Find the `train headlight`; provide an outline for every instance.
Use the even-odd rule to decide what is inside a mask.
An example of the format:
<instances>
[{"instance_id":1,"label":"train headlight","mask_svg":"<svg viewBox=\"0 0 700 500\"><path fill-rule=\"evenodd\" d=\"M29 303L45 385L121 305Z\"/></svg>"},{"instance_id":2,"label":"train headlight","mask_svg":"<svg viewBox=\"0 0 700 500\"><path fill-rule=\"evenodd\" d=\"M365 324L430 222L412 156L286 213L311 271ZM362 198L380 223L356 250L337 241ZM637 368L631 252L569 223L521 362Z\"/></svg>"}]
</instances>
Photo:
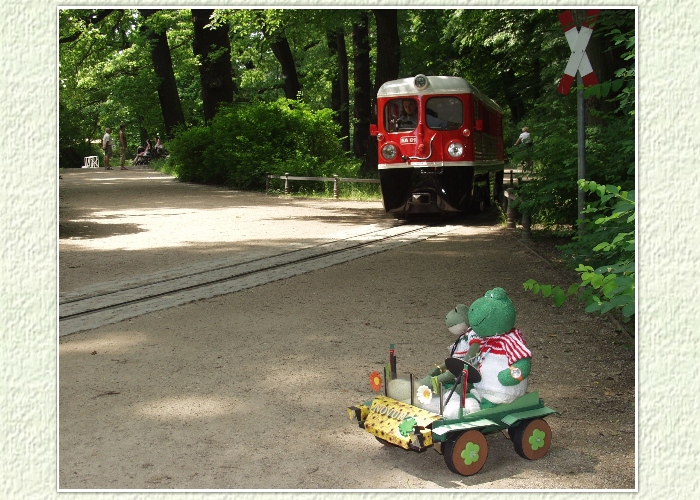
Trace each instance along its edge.
<instances>
[{"instance_id":1,"label":"train headlight","mask_svg":"<svg viewBox=\"0 0 700 500\"><path fill-rule=\"evenodd\" d=\"M392 160L396 157L398 152L396 147L392 144L387 144L382 147L381 152L383 157L387 160Z\"/></svg>"},{"instance_id":2,"label":"train headlight","mask_svg":"<svg viewBox=\"0 0 700 500\"><path fill-rule=\"evenodd\" d=\"M420 91L424 90L429 86L429 82L428 78L424 75L423 74L419 74L414 77L414 86Z\"/></svg>"},{"instance_id":3,"label":"train headlight","mask_svg":"<svg viewBox=\"0 0 700 500\"><path fill-rule=\"evenodd\" d=\"M462 156L463 152L464 152L464 148L462 144L457 142L453 142L448 145L447 151L450 156L454 158L458 158L458 157Z\"/></svg>"}]
</instances>

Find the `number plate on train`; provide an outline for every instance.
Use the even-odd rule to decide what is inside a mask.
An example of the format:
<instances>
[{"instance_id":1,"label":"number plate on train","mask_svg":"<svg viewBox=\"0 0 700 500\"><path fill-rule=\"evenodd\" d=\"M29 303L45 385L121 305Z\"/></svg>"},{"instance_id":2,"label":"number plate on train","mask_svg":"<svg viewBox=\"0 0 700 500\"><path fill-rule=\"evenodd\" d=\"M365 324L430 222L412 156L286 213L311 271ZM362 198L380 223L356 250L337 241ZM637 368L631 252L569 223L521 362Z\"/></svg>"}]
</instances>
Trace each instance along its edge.
<instances>
[{"instance_id":1,"label":"number plate on train","mask_svg":"<svg viewBox=\"0 0 700 500\"><path fill-rule=\"evenodd\" d=\"M413 144L417 143L417 138L415 137L401 137L400 140L400 144Z\"/></svg>"}]
</instances>

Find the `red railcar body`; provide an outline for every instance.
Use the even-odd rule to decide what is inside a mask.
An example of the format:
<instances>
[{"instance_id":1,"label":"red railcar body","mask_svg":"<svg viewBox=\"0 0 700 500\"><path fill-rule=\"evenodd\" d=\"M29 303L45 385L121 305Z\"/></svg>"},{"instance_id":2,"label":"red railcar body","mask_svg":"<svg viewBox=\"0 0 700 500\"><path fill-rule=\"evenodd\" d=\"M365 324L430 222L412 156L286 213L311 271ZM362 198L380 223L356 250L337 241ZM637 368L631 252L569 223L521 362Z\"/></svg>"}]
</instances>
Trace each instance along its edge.
<instances>
[{"instance_id":1,"label":"red railcar body","mask_svg":"<svg viewBox=\"0 0 700 500\"><path fill-rule=\"evenodd\" d=\"M481 210L491 199L491 176L495 187L494 196L501 196L504 158L502 111L498 105L462 78L457 77L416 75L416 77L387 82L378 90L377 103L378 124L370 127L378 142L378 163L383 201L386 211L401 219L415 215L455 213Z\"/></svg>"}]
</instances>

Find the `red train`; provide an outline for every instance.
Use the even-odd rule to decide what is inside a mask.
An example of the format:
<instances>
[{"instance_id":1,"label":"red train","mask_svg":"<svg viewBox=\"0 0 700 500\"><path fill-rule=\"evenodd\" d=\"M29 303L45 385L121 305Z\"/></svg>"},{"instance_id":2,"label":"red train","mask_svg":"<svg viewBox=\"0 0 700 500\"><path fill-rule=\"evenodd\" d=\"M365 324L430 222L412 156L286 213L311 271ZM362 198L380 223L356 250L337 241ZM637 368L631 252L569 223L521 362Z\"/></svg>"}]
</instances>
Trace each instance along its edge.
<instances>
[{"instance_id":1,"label":"red train","mask_svg":"<svg viewBox=\"0 0 700 500\"><path fill-rule=\"evenodd\" d=\"M485 96L463 78L446 76L427 76L420 74L414 77L385 82L380 88L377 97L378 125L371 125L371 134L378 138L378 164L383 203L386 211L401 220L421 215L478 212L491 202L491 186L493 182L493 199L501 200L503 188L504 149L501 108L492 100Z\"/></svg>"}]
</instances>

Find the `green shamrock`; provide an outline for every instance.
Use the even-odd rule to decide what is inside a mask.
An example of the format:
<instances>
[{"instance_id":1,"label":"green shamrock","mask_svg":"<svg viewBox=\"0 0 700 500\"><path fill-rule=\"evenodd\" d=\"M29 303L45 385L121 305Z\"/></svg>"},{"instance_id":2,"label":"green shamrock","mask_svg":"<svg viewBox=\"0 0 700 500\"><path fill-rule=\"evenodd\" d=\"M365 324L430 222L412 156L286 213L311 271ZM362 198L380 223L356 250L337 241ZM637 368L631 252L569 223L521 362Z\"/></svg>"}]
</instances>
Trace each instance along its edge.
<instances>
[{"instance_id":1,"label":"green shamrock","mask_svg":"<svg viewBox=\"0 0 700 500\"><path fill-rule=\"evenodd\" d=\"M529 442L531 446L533 451L534 451L544 446L545 432L538 429L534 429L533 434L529 438Z\"/></svg>"},{"instance_id":2,"label":"green shamrock","mask_svg":"<svg viewBox=\"0 0 700 500\"><path fill-rule=\"evenodd\" d=\"M465 465L470 465L475 462L479 460L479 454L480 446L472 442L468 442L464 450L462 451L461 456L464 460Z\"/></svg>"},{"instance_id":3,"label":"green shamrock","mask_svg":"<svg viewBox=\"0 0 700 500\"><path fill-rule=\"evenodd\" d=\"M404 419L399 426L399 431L402 436L405 437L409 435L413 429L417 422L413 417L409 417Z\"/></svg>"}]
</instances>

